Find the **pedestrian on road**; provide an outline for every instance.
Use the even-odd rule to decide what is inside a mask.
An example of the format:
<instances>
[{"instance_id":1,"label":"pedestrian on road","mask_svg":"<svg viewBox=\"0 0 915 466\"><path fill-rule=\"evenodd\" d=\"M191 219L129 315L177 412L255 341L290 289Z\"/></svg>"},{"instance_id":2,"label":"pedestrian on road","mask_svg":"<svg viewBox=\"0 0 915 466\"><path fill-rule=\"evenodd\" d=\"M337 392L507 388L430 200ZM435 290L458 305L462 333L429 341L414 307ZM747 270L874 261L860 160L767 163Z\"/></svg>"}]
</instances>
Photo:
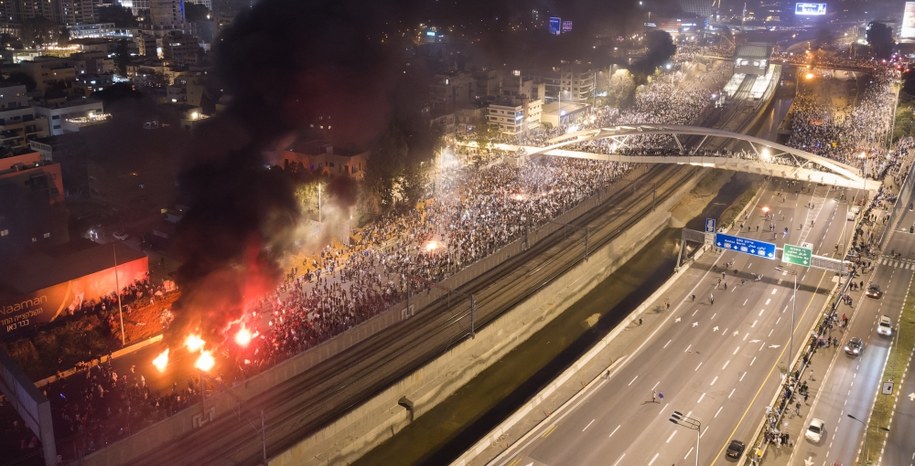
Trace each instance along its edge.
<instances>
[{"instance_id":1,"label":"pedestrian on road","mask_svg":"<svg viewBox=\"0 0 915 466\"><path fill-rule=\"evenodd\" d=\"M800 412L801 404L800 402L797 402L795 406L796 410L796 415L799 416L800 416Z\"/></svg>"},{"instance_id":2,"label":"pedestrian on road","mask_svg":"<svg viewBox=\"0 0 915 466\"><path fill-rule=\"evenodd\" d=\"M657 400L656 394L655 390L652 390L651 393L651 400L654 404Z\"/></svg>"},{"instance_id":3,"label":"pedestrian on road","mask_svg":"<svg viewBox=\"0 0 915 466\"><path fill-rule=\"evenodd\" d=\"M710 294L710 304L714 305L714 295L712 294Z\"/></svg>"}]
</instances>

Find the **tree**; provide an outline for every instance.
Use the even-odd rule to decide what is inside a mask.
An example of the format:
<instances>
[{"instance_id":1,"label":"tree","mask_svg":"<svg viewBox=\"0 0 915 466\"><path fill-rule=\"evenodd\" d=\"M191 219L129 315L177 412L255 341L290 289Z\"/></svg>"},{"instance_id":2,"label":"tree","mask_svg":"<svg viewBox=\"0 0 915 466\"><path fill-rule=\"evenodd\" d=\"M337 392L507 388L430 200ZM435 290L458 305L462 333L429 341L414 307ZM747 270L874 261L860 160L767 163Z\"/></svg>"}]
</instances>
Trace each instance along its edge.
<instances>
[{"instance_id":1,"label":"tree","mask_svg":"<svg viewBox=\"0 0 915 466\"><path fill-rule=\"evenodd\" d=\"M633 63L630 70L637 84L644 83L648 76L652 74L661 66L668 62L676 52L676 46L671 35L667 31L656 30L649 32L646 36L647 51L645 56Z\"/></svg>"},{"instance_id":2,"label":"tree","mask_svg":"<svg viewBox=\"0 0 915 466\"><path fill-rule=\"evenodd\" d=\"M185 3L185 17L186 21L190 22L203 21L207 20L210 13L210 10L205 7L204 5L191 3Z\"/></svg>"},{"instance_id":3,"label":"tree","mask_svg":"<svg viewBox=\"0 0 915 466\"><path fill-rule=\"evenodd\" d=\"M129 47L126 39L119 40L115 50L115 56L114 60L120 74L123 76L127 76L127 66L129 65L131 58Z\"/></svg>"},{"instance_id":4,"label":"tree","mask_svg":"<svg viewBox=\"0 0 915 466\"><path fill-rule=\"evenodd\" d=\"M8 76L6 81L12 83L25 85L27 92L33 91L36 87L36 82L28 75L19 71L15 71L17 72L13 72Z\"/></svg>"},{"instance_id":5,"label":"tree","mask_svg":"<svg viewBox=\"0 0 915 466\"><path fill-rule=\"evenodd\" d=\"M876 58L881 59L889 58L895 45L892 29L883 23L874 21L868 24L866 32L866 39L871 48L873 53Z\"/></svg>"},{"instance_id":6,"label":"tree","mask_svg":"<svg viewBox=\"0 0 915 466\"><path fill-rule=\"evenodd\" d=\"M113 4L104 6L97 9L100 23L114 23L116 27L121 28L137 27L138 23L131 10L120 5L120 4L115 3Z\"/></svg>"}]
</instances>

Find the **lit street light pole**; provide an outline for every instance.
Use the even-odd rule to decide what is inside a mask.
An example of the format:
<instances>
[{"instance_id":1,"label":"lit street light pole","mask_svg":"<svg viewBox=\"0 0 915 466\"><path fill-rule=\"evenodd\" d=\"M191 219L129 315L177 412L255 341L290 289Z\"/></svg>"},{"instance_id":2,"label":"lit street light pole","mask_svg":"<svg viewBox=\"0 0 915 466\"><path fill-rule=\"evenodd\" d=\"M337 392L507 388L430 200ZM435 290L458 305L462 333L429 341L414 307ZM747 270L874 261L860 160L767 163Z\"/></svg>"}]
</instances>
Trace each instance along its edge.
<instances>
[{"instance_id":1,"label":"lit street light pole","mask_svg":"<svg viewBox=\"0 0 915 466\"><path fill-rule=\"evenodd\" d=\"M696 457L695 464L698 466L699 462L701 426L701 422L697 419L683 414L682 412L674 411L669 419L670 422L697 432L696 443Z\"/></svg>"}]
</instances>

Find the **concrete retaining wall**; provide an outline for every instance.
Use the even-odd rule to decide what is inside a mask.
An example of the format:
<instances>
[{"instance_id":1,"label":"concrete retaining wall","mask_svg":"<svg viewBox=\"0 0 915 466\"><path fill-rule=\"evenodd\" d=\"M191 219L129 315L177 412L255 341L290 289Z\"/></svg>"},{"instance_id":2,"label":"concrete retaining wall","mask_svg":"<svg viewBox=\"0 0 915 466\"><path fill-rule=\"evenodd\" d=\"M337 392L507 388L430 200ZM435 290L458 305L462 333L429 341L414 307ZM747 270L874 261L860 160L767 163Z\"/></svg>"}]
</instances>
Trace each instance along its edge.
<instances>
[{"instance_id":1,"label":"concrete retaining wall","mask_svg":"<svg viewBox=\"0 0 915 466\"><path fill-rule=\"evenodd\" d=\"M689 182L682 185L677 193L660 203L654 211L611 243L595 251L590 258L488 326L472 340L466 340L436 360L426 365L309 438L271 460L269 464L278 466L311 464L342 464L351 463L408 425L408 413L396 403L403 395L413 401L415 417L423 415L536 332L603 281L667 226L670 220L670 209L694 187L700 177L696 176Z\"/></svg>"}]
</instances>

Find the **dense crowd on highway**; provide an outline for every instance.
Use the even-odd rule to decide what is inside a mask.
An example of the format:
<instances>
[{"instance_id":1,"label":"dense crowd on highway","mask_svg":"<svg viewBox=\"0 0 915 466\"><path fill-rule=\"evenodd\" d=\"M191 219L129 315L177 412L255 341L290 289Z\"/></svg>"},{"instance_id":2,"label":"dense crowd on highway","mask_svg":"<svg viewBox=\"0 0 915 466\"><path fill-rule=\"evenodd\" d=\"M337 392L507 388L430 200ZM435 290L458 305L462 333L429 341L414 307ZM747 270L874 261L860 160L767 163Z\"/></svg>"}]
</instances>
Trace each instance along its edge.
<instances>
[{"instance_id":1,"label":"dense crowd on highway","mask_svg":"<svg viewBox=\"0 0 915 466\"><path fill-rule=\"evenodd\" d=\"M792 106L791 129L788 145L837 160L863 170L871 157L881 162L883 157L875 157L879 148L886 145L891 128L895 97L892 84L894 71L890 69L871 75L863 93L852 108L843 112L838 111L831 102L818 99L807 93L803 93L796 97ZM868 167L868 175L876 173Z\"/></svg>"},{"instance_id":2,"label":"dense crowd on highway","mask_svg":"<svg viewBox=\"0 0 915 466\"><path fill-rule=\"evenodd\" d=\"M418 293L523 236L526 230L538 228L627 174L629 165L560 158L531 159L508 157L480 166L467 165L437 176L434 192L416 209L387 215L357 232L350 243L336 248L327 247L303 264L254 310L266 321L247 359L238 361L236 378L244 378L341 333L404 300L408 293ZM153 393L142 376L132 372L120 375L106 363L86 368L74 382L63 382L48 389L55 408L56 428L82 455L187 407L199 393L199 383L175 384L169 393ZM602 127L639 123L694 124L711 102L710 96L725 84L733 71L730 65L711 66L707 73L692 73L688 79L659 78L640 88L631 108L596 108L583 126ZM793 143L814 147L818 141L850 134L864 141L885 115L887 81L882 78L862 100L861 111L849 120L863 120L845 132L821 134L815 120L821 109L800 107L799 139ZM567 125L496 139L513 144L539 145L570 130ZM641 136L627 140L628 151L649 151L658 144L671 145L668 136ZM610 152L612 140L581 142L570 148L592 152ZM147 282L130 289L131 299L153 296L162 291ZM22 435L12 437L24 450L34 448L20 423L11 430ZM828 152L832 156L848 158L851 153ZM111 300L99 304L110 310Z\"/></svg>"}]
</instances>

